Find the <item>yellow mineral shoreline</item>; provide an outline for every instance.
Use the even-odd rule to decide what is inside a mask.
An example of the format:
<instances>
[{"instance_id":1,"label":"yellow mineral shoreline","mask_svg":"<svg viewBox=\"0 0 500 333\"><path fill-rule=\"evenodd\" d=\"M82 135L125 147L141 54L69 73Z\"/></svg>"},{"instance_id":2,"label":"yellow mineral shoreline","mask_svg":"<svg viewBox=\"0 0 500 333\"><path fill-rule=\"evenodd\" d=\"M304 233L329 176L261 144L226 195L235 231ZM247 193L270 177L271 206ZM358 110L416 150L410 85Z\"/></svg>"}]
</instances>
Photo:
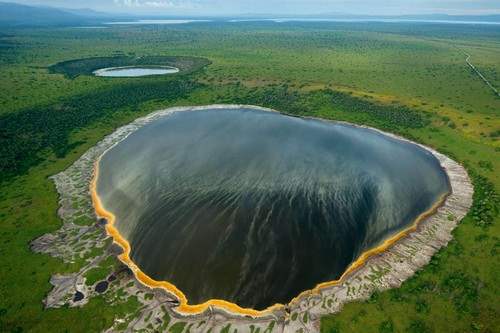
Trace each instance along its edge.
<instances>
[{"instance_id":1,"label":"yellow mineral shoreline","mask_svg":"<svg viewBox=\"0 0 500 333\"><path fill-rule=\"evenodd\" d=\"M211 307L215 307L226 311L232 314L250 316L255 318L272 314L273 311L282 309L286 306L282 304L276 304L263 310L257 310L249 308L243 308L234 303L228 301L217 299L212 299L200 304L190 305L185 294L173 284L166 281L158 281L153 279L143 272L130 258L131 247L128 241L122 236L114 225L116 219L114 215L103 207L101 200L97 193L97 182L99 174L99 166L100 158L95 163L93 176L90 186L90 190L93 204L97 217L107 219L106 229L107 233L113 238L114 242L121 246L124 252L117 257L131 269L137 279L146 286L153 288L161 288L174 295L178 298L180 305L176 308L179 313L189 315L202 313ZM339 279L318 284L317 286L310 290L306 290L290 301L290 304L300 300L303 296L319 293L322 289L332 287L340 284L352 273L363 266L370 257L380 254L388 249L397 242L411 233L417 230L419 223L435 213L439 207L443 205L447 198L452 193L448 193L441 196L437 203L432 206L429 210L423 213L416 218L412 225L395 235L385 240L379 245L361 254L346 270Z\"/></svg>"}]
</instances>

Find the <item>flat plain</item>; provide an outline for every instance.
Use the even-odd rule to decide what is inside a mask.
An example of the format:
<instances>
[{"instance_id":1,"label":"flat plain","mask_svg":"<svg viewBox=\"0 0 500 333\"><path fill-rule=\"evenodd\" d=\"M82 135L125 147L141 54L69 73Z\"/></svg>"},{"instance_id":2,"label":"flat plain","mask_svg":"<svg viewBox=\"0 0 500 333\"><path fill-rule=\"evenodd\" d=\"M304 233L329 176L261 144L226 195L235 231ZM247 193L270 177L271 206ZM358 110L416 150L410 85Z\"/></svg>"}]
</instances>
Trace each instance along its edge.
<instances>
[{"instance_id":1,"label":"flat plain","mask_svg":"<svg viewBox=\"0 0 500 333\"><path fill-rule=\"evenodd\" d=\"M500 325L498 300L500 280L498 261L500 242L499 210L500 124L500 97L491 90L466 63L466 54L471 55L470 61L496 87L500 87L500 27L483 25L384 23L337 23L209 22L170 26L123 26L98 29L54 28L32 29L4 29L0 34L0 215L2 226L0 232L0 331L61 332L100 331L110 327L116 315L137 311L136 302L113 302L104 295L93 299L85 307L44 310L42 300L50 289L49 278L53 273L77 271L83 262L65 263L48 256L33 253L28 246L31 240L60 227L57 192L49 177L67 168L83 153L116 128L152 111L172 106L236 103L260 105L293 114L339 120L372 126L398 134L431 147L463 164L471 176L475 190L473 208L454 233L454 241L434 256L430 264L397 289L373 295L368 301L348 304L341 312L322 319L322 332L497 332ZM51 65L70 60L114 57L183 56L207 59L195 70L170 76L127 79L94 77L82 71L81 75L58 74L48 69Z\"/></svg>"}]
</instances>

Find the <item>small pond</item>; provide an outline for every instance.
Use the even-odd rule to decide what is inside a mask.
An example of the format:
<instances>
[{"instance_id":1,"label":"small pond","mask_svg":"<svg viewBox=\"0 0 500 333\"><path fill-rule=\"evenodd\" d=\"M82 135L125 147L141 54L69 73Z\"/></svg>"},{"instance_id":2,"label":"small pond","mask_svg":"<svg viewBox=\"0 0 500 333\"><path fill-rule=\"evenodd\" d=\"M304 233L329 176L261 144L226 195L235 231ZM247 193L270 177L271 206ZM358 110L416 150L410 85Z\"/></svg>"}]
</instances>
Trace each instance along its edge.
<instances>
[{"instance_id":1,"label":"small pond","mask_svg":"<svg viewBox=\"0 0 500 333\"><path fill-rule=\"evenodd\" d=\"M145 66L141 67L137 66L129 66L125 67L115 67L100 69L93 72L95 76L104 77L141 77L146 76L161 75L174 74L179 72L179 68L164 66Z\"/></svg>"},{"instance_id":2,"label":"small pond","mask_svg":"<svg viewBox=\"0 0 500 333\"><path fill-rule=\"evenodd\" d=\"M100 161L96 190L105 208L116 216L115 226L131 246L131 259L150 277L171 282L185 294L191 305L214 299L223 299L245 307L263 309L278 302L287 303L301 292L312 288L319 283L337 279L362 253L411 225L417 217L431 209L450 189L448 178L437 159L428 151L414 144L396 139L376 131L347 124L299 118L261 110L242 108L177 112L157 119L135 131L103 155Z\"/></svg>"}]
</instances>

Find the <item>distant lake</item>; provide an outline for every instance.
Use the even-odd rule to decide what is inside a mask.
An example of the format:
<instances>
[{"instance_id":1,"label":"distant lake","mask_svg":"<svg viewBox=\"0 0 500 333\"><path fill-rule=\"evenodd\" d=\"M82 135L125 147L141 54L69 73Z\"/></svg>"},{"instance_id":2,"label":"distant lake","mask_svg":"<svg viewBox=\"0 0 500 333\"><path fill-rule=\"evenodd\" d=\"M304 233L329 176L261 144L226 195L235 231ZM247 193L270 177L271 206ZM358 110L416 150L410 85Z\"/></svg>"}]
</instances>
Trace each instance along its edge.
<instances>
[{"instance_id":1,"label":"distant lake","mask_svg":"<svg viewBox=\"0 0 500 333\"><path fill-rule=\"evenodd\" d=\"M106 26L77 26L72 28L81 29L104 29L109 27Z\"/></svg>"},{"instance_id":2,"label":"distant lake","mask_svg":"<svg viewBox=\"0 0 500 333\"><path fill-rule=\"evenodd\" d=\"M95 76L106 77L137 77L157 75L162 75L178 73L179 69L172 67L161 66L155 67L151 67L116 67L100 69L93 72Z\"/></svg>"},{"instance_id":3,"label":"distant lake","mask_svg":"<svg viewBox=\"0 0 500 333\"><path fill-rule=\"evenodd\" d=\"M347 124L300 118L260 110L242 108L177 112L157 119L135 131L103 155L99 163L97 192L105 208L116 216L115 226L131 246L131 259L150 277L171 282L183 291L192 305L214 298L228 300L241 306L262 309L277 303L287 303L301 292L312 288L319 283L337 279L359 255L412 224L418 216L430 209L450 188L447 176L437 159L428 151L414 144L396 139L376 131Z\"/></svg>"},{"instance_id":4,"label":"distant lake","mask_svg":"<svg viewBox=\"0 0 500 333\"><path fill-rule=\"evenodd\" d=\"M281 18L258 18L226 19L222 21L235 23L242 22L264 22L287 23L294 22L313 23L317 22L360 23L420 23L443 24L460 24L483 25L500 25L500 22L494 21L477 21L455 20L412 19L396 18L355 18L351 19L333 18L289 18L285 17ZM196 19L145 19L143 20L110 22L106 22L103 24L112 25L168 25L183 24L203 22L212 22L212 20Z\"/></svg>"},{"instance_id":5,"label":"distant lake","mask_svg":"<svg viewBox=\"0 0 500 333\"><path fill-rule=\"evenodd\" d=\"M474 21L452 20L436 20L414 19L346 19L342 19L314 18L270 18L268 19L233 19L228 21L235 23L240 22L250 22L269 21L278 23L299 22L312 22L325 22L354 23L358 22L361 23L365 22L367 23L371 22L376 23L376 22L387 23L425 23L448 24L461 24L484 25L500 25L500 22L490 21Z\"/></svg>"},{"instance_id":6,"label":"distant lake","mask_svg":"<svg viewBox=\"0 0 500 333\"><path fill-rule=\"evenodd\" d=\"M193 23L202 22L210 22L210 20L206 20L186 19L165 19L161 20L139 20L133 21L111 22L107 22L103 24L114 25L160 25L181 24Z\"/></svg>"}]
</instances>

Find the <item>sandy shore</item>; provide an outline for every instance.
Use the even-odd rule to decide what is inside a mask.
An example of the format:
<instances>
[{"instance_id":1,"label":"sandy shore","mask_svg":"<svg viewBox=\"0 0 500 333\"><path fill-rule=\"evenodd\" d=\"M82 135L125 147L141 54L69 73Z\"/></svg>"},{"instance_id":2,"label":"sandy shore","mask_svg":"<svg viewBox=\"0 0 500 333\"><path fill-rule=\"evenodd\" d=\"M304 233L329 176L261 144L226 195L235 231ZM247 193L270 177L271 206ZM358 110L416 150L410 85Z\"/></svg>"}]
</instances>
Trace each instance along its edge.
<instances>
[{"instance_id":1,"label":"sandy shore","mask_svg":"<svg viewBox=\"0 0 500 333\"><path fill-rule=\"evenodd\" d=\"M449 178L452 192L443 198L430 210L419 217L411 227L391 237L375 248L365 252L349 267L339 280L322 283L312 290L303 292L286 305L276 305L263 311L242 308L232 303L221 300L211 300L201 305L190 305L183 293L170 283L162 281L154 281L141 271L129 258L130 246L113 226L114 216L103 208L95 190L95 185L98 175L97 162L103 154L142 126L174 112L214 109L248 108L272 112L278 112L273 110L254 106L238 105L211 105L199 107L179 107L162 110L152 113L116 130L83 155L73 166L54 177L61 199L61 207L60 214L65 222L63 230L76 214L67 208L64 200L73 195L65 182L79 174L78 184L86 183L90 191L80 195L92 204L91 209L100 217L107 218L106 233L124 250L118 258L131 269L135 280L141 288L156 290L161 288L167 294L172 306L166 309L175 317L190 322L207 321L207 317L220 317L217 323L232 322L235 327L253 324L266 326L269 322L276 322L276 327L279 331L294 332L299 329L307 331L319 331L319 319L322 315L338 312L346 302L368 298L373 292L397 287L419 269L428 263L433 254L448 243L452 237L451 233L460 220L465 216L472 203L473 188L466 171L463 167L446 156L428 147L414 143L433 154L439 161ZM92 292L82 290L81 283L77 283L78 277L83 278L83 274L77 275L73 286L64 279L64 288L61 283L54 282L55 289L48 295L49 303L60 307L64 304L65 290L67 299L68 290L79 291L91 296ZM63 258L67 255L56 252L50 243L57 244L58 232L50 235L44 235L33 243L32 247L39 252L47 252ZM401 137L372 128L373 130L402 141L412 142ZM139 329L143 323L139 320L130 328ZM50 296L60 300L50 302Z\"/></svg>"}]
</instances>

